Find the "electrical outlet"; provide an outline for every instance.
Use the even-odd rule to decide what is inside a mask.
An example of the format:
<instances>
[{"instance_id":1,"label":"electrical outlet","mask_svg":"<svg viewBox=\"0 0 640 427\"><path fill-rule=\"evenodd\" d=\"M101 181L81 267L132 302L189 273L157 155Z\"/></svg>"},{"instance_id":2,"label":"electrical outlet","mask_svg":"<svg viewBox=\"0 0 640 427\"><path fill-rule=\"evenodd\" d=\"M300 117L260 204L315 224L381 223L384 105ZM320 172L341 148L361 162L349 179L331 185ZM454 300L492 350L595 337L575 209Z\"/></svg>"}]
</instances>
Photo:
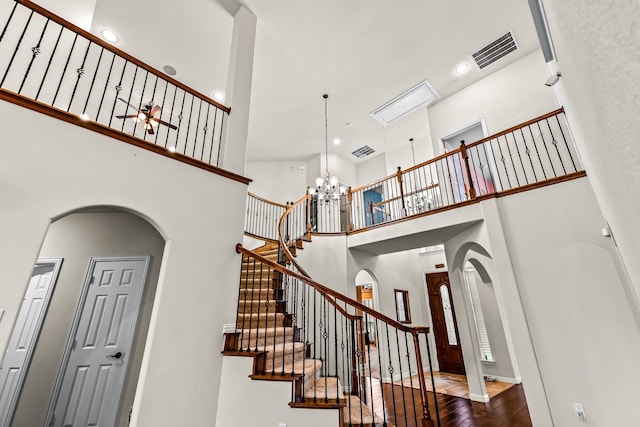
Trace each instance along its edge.
<instances>
[{"instance_id":1,"label":"electrical outlet","mask_svg":"<svg viewBox=\"0 0 640 427\"><path fill-rule=\"evenodd\" d=\"M280 423L279 422L278 427L287 427L286 423Z\"/></svg>"},{"instance_id":2,"label":"electrical outlet","mask_svg":"<svg viewBox=\"0 0 640 427\"><path fill-rule=\"evenodd\" d=\"M578 418L579 419L583 421L586 420L586 416L583 405L580 403L575 403L574 401L573 405L575 413Z\"/></svg>"}]
</instances>

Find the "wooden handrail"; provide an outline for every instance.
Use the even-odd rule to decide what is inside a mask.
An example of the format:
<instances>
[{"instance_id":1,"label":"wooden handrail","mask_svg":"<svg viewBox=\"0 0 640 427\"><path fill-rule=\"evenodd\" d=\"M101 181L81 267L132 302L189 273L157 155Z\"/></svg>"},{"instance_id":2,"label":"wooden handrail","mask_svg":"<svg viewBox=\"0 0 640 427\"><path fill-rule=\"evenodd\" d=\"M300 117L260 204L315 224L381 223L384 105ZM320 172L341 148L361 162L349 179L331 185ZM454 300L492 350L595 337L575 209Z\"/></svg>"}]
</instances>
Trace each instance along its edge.
<instances>
[{"instance_id":1,"label":"wooden handrail","mask_svg":"<svg viewBox=\"0 0 640 427\"><path fill-rule=\"evenodd\" d=\"M404 197L408 197L412 195L438 187L439 185L440 184L436 183L420 189L418 189L404 195ZM403 196L399 196L388 199L386 199L382 201L374 203L372 203L374 207L386 204L392 202L401 198Z\"/></svg>"},{"instance_id":2,"label":"wooden handrail","mask_svg":"<svg viewBox=\"0 0 640 427\"><path fill-rule=\"evenodd\" d=\"M28 0L15 0L20 4L63 26L107 50L146 70L151 73L189 93L230 114L231 108L221 104L214 100L159 71L136 58L106 42L94 35L46 9Z\"/></svg>"},{"instance_id":3,"label":"wooden handrail","mask_svg":"<svg viewBox=\"0 0 640 427\"><path fill-rule=\"evenodd\" d=\"M236 246L236 253L243 253L252 257L264 264L268 265L273 269L296 279L318 290L321 294L331 296L326 299L338 308L337 300L339 300L357 309L361 310L374 317L404 332L413 333L427 333L431 330L428 326L416 327L412 327L406 326L387 316L374 310L315 281L304 275L291 270L279 264L249 250L243 247L239 242Z\"/></svg>"},{"instance_id":4,"label":"wooden handrail","mask_svg":"<svg viewBox=\"0 0 640 427\"><path fill-rule=\"evenodd\" d=\"M286 209L286 205L281 204L276 202L271 201L256 195L254 193L248 192L247 194L252 197L260 201L279 207Z\"/></svg>"},{"instance_id":5,"label":"wooden handrail","mask_svg":"<svg viewBox=\"0 0 640 427\"><path fill-rule=\"evenodd\" d=\"M505 135L514 131L531 125L535 123L555 116L559 114L564 112L564 108L562 107L558 109L543 115L537 117L525 122L512 127L508 129L495 134L489 136L474 142L466 145L467 149L483 143L497 138Z\"/></svg>"}]
</instances>

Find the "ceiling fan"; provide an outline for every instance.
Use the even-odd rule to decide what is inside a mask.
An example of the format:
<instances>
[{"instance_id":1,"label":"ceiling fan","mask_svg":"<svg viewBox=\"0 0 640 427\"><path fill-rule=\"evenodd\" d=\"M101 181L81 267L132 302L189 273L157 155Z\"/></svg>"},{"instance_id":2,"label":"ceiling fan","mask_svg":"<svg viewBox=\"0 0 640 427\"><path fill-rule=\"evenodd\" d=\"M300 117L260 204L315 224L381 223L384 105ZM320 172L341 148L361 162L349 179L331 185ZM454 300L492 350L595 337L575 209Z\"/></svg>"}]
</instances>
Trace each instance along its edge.
<instances>
[{"instance_id":1,"label":"ceiling fan","mask_svg":"<svg viewBox=\"0 0 640 427\"><path fill-rule=\"evenodd\" d=\"M123 115L116 115L115 118L122 119L132 118L138 121L144 122L145 128L148 134L154 134L155 132L154 128L159 125L163 125L175 130L177 129L177 126L160 119L160 114L162 110L162 107L158 105L154 105L152 101L142 106L140 109L124 99L120 97L116 98L138 112L137 114Z\"/></svg>"}]
</instances>

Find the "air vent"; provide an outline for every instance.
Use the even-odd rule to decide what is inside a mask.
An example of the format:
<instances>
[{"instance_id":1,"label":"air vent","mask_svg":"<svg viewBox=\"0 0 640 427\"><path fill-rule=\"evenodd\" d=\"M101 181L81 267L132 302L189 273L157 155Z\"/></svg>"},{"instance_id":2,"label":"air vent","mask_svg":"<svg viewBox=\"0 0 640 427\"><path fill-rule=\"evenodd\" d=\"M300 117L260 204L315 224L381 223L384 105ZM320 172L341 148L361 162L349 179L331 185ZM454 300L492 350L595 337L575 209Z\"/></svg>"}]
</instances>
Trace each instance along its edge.
<instances>
[{"instance_id":1,"label":"air vent","mask_svg":"<svg viewBox=\"0 0 640 427\"><path fill-rule=\"evenodd\" d=\"M497 61L519 48L511 31L508 32L472 54L472 57L479 69L482 69Z\"/></svg>"},{"instance_id":2,"label":"air vent","mask_svg":"<svg viewBox=\"0 0 640 427\"><path fill-rule=\"evenodd\" d=\"M421 107L427 106L436 100L440 98L440 96L430 83L426 80L406 91L378 108L370 114L379 122L384 126L388 125Z\"/></svg>"},{"instance_id":3,"label":"air vent","mask_svg":"<svg viewBox=\"0 0 640 427\"><path fill-rule=\"evenodd\" d=\"M365 146L361 147L358 149L352 152L352 154L356 157L360 159L366 157L375 152L375 150L366 144Z\"/></svg>"}]
</instances>

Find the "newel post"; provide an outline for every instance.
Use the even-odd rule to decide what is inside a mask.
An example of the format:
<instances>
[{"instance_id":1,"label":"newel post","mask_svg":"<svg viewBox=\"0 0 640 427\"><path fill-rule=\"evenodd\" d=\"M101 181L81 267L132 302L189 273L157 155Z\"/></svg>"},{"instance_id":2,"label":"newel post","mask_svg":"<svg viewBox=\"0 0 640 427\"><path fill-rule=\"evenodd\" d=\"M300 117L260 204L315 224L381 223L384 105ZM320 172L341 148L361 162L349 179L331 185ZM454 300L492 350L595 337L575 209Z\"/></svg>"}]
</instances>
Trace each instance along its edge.
<instances>
[{"instance_id":1,"label":"newel post","mask_svg":"<svg viewBox=\"0 0 640 427\"><path fill-rule=\"evenodd\" d=\"M416 355L416 359L418 374L423 413L422 416L422 427L433 427L435 425L430 412L424 372L418 334L417 332L412 332L412 333ZM434 400L435 398L435 389L434 391Z\"/></svg>"},{"instance_id":2,"label":"newel post","mask_svg":"<svg viewBox=\"0 0 640 427\"><path fill-rule=\"evenodd\" d=\"M461 140L460 151L464 164L468 183L469 187L469 199L476 199L476 193L471 175L471 173L466 145L464 140Z\"/></svg>"},{"instance_id":3,"label":"newel post","mask_svg":"<svg viewBox=\"0 0 640 427\"><path fill-rule=\"evenodd\" d=\"M349 216L348 221L348 230L349 232L353 231L354 227L353 220L353 205L352 201L353 199L353 195L351 186L348 187L347 198L349 208L347 212Z\"/></svg>"},{"instance_id":4,"label":"newel post","mask_svg":"<svg viewBox=\"0 0 640 427\"><path fill-rule=\"evenodd\" d=\"M306 198L306 227L307 239L311 239L312 224L311 223L311 204L312 198L310 192L310 187L307 187Z\"/></svg>"},{"instance_id":5,"label":"newel post","mask_svg":"<svg viewBox=\"0 0 640 427\"><path fill-rule=\"evenodd\" d=\"M398 166L397 169L396 175L399 187L400 192L401 206L401 216L404 217L406 216L406 211L404 195L403 182L402 175L402 171L400 166Z\"/></svg>"}]
</instances>

